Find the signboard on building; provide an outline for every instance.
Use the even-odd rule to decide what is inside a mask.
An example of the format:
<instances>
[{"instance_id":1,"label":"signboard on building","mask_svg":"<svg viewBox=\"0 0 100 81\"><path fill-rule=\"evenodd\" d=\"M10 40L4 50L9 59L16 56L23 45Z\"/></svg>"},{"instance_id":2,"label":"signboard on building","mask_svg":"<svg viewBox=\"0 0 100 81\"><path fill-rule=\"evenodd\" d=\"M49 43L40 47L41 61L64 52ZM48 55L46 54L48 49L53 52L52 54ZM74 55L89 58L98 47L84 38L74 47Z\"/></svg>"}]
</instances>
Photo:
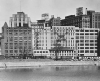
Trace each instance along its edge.
<instances>
[{"instance_id":1,"label":"signboard on building","mask_svg":"<svg viewBox=\"0 0 100 81\"><path fill-rule=\"evenodd\" d=\"M83 15L83 7L80 7L76 9L76 14L77 16L82 15Z\"/></svg>"},{"instance_id":2,"label":"signboard on building","mask_svg":"<svg viewBox=\"0 0 100 81\"><path fill-rule=\"evenodd\" d=\"M44 13L43 15L42 13L42 19L47 20L49 19L49 14L48 13Z\"/></svg>"}]
</instances>

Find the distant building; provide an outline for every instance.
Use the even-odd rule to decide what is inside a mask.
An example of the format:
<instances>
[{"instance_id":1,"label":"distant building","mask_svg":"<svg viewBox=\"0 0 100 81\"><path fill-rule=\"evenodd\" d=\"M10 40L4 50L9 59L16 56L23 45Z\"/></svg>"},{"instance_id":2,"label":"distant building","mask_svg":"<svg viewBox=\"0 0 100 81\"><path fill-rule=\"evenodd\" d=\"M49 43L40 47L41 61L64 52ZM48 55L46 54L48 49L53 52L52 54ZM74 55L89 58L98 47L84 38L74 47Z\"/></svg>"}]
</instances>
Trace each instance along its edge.
<instances>
[{"instance_id":1,"label":"distant building","mask_svg":"<svg viewBox=\"0 0 100 81\"><path fill-rule=\"evenodd\" d=\"M52 15L49 21L49 25L52 26L61 26L61 21L60 20L61 18L60 17L54 18L54 16Z\"/></svg>"},{"instance_id":2,"label":"distant building","mask_svg":"<svg viewBox=\"0 0 100 81\"><path fill-rule=\"evenodd\" d=\"M64 20L63 18L61 21L61 25L64 26L73 26L81 28L90 28L90 16L88 15L80 15L78 16L72 15L68 16L66 16Z\"/></svg>"},{"instance_id":3,"label":"distant building","mask_svg":"<svg viewBox=\"0 0 100 81\"><path fill-rule=\"evenodd\" d=\"M90 28L99 28L100 30L100 12L96 12L91 10L87 10L87 15L91 16L90 17Z\"/></svg>"},{"instance_id":4,"label":"distant building","mask_svg":"<svg viewBox=\"0 0 100 81\"><path fill-rule=\"evenodd\" d=\"M2 33L0 33L0 56L1 54L1 45Z\"/></svg>"},{"instance_id":5,"label":"distant building","mask_svg":"<svg viewBox=\"0 0 100 81\"><path fill-rule=\"evenodd\" d=\"M19 12L15 15L18 17L18 20L14 21L16 22L12 21L11 20L11 19L15 19L16 17L14 16L10 18L10 26L12 27L8 27L7 23L6 22L2 28L3 39L1 40L2 44L1 42L2 49L1 47L2 51L2 55L6 56L7 57L14 57L18 58L20 56L25 56L29 57L33 55L32 50L32 30L30 26L30 22L29 19L31 19L24 14L25 13ZM29 22L26 22L27 20ZM13 25L16 24L18 25ZM21 18L21 22L20 20ZM25 20L23 20L24 18ZM26 21L24 22L22 21Z\"/></svg>"},{"instance_id":6,"label":"distant building","mask_svg":"<svg viewBox=\"0 0 100 81\"><path fill-rule=\"evenodd\" d=\"M13 14L12 17L10 17L9 23L9 27L31 27L31 21L29 17L27 16L28 15L23 12L17 12L17 14Z\"/></svg>"},{"instance_id":7,"label":"distant building","mask_svg":"<svg viewBox=\"0 0 100 81\"><path fill-rule=\"evenodd\" d=\"M37 25L40 26L48 27L57 26L61 26L61 19L60 21L61 18L60 17L54 18L54 16L53 14L49 20L49 17L46 16L46 19L44 15L45 15L47 14L43 14L42 13L43 17L41 20L37 20Z\"/></svg>"},{"instance_id":8,"label":"distant building","mask_svg":"<svg viewBox=\"0 0 100 81\"><path fill-rule=\"evenodd\" d=\"M31 22L31 26L37 26L37 22Z\"/></svg>"}]
</instances>

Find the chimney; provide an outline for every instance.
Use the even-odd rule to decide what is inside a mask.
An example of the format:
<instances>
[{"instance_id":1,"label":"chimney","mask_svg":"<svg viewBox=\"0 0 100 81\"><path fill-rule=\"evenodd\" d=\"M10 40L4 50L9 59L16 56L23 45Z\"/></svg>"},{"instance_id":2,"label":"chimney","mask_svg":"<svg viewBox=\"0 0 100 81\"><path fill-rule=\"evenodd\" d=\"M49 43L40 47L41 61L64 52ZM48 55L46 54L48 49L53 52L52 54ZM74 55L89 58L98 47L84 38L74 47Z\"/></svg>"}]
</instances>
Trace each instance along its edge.
<instances>
[{"instance_id":1,"label":"chimney","mask_svg":"<svg viewBox=\"0 0 100 81\"><path fill-rule=\"evenodd\" d=\"M87 9L86 7L85 13L87 16Z\"/></svg>"}]
</instances>

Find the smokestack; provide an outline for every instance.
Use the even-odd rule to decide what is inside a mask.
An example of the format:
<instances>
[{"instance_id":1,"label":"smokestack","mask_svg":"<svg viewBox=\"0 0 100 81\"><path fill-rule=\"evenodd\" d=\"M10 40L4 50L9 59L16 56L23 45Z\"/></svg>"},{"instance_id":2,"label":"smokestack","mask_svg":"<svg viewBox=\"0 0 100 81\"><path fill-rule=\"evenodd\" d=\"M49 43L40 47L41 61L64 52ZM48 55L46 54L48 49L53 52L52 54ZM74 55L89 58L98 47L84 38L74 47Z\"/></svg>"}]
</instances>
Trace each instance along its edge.
<instances>
[{"instance_id":1,"label":"smokestack","mask_svg":"<svg viewBox=\"0 0 100 81\"><path fill-rule=\"evenodd\" d=\"M87 9L86 7L85 13L87 16Z\"/></svg>"}]
</instances>

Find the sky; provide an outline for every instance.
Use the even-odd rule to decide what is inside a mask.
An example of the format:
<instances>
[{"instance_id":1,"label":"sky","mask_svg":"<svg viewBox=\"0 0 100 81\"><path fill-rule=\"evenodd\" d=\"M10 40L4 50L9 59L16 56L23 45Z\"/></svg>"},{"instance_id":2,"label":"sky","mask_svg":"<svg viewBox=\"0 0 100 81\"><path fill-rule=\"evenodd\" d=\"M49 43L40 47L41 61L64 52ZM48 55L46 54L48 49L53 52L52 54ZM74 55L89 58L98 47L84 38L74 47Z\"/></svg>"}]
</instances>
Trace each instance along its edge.
<instances>
[{"instance_id":1,"label":"sky","mask_svg":"<svg viewBox=\"0 0 100 81\"><path fill-rule=\"evenodd\" d=\"M50 18L52 14L53 15L56 17L58 16L62 18L60 19L64 19L65 17L66 16L71 15L75 15L76 13L76 8L80 7L84 7L83 8L85 14L85 8L87 8L89 10L95 10L96 12L100 12L100 0L0 0L0 33L2 32L1 29L5 22L7 22L7 23L9 27L9 18L12 17L12 14L18 14L16 13L22 11L26 14L28 14L28 15L31 19L32 22L37 22L35 21L41 19L41 14L45 13L49 13ZM21 3L21 7L20 5Z\"/></svg>"}]
</instances>

